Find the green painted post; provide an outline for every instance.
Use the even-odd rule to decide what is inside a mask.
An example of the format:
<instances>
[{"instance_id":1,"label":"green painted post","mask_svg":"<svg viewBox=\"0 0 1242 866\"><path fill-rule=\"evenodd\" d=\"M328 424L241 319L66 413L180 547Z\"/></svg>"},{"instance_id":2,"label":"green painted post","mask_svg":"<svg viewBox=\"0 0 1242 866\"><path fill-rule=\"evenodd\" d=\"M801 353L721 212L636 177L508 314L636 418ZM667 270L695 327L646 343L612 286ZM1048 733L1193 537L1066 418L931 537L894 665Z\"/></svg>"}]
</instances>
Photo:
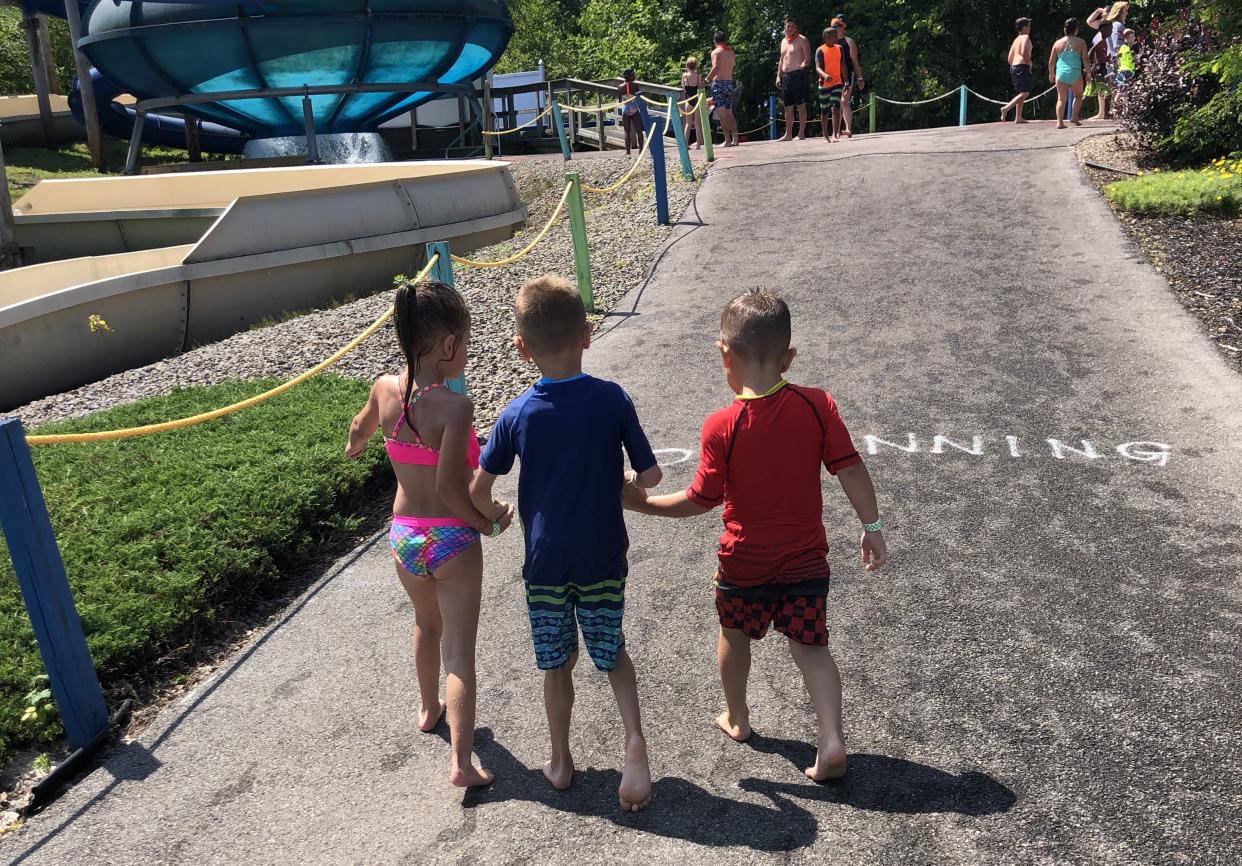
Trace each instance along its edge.
<instances>
[{"instance_id":1,"label":"green painted post","mask_svg":"<svg viewBox=\"0 0 1242 866\"><path fill-rule=\"evenodd\" d=\"M874 91L870 93L869 106L869 133L876 133L876 119L877 101L875 92Z\"/></svg>"},{"instance_id":2,"label":"green painted post","mask_svg":"<svg viewBox=\"0 0 1242 866\"><path fill-rule=\"evenodd\" d=\"M571 186L568 200L573 244L577 283L584 307L589 312L595 312L586 224L581 186L580 175L576 172L565 174Z\"/></svg>"},{"instance_id":3,"label":"green painted post","mask_svg":"<svg viewBox=\"0 0 1242 866\"><path fill-rule=\"evenodd\" d=\"M452 265L451 252L448 244L444 242L435 242L425 244L426 255L429 260L433 255L439 254L439 258L428 274L429 279L438 281L450 287L454 285L454 277ZM456 393L464 395L468 394L465 373L447 381L448 388Z\"/></svg>"},{"instance_id":4,"label":"green painted post","mask_svg":"<svg viewBox=\"0 0 1242 866\"><path fill-rule=\"evenodd\" d=\"M668 109L674 131L675 137L679 152L683 176L686 180L693 181L694 175L683 124L681 118L680 109L675 96L671 95L668 98Z\"/></svg>"},{"instance_id":5,"label":"green painted post","mask_svg":"<svg viewBox=\"0 0 1242 866\"><path fill-rule=\"evenodd\" d=\"M569 161L571 158L571 151L569 145L565 127L565 123L559 103L554 101L552 104L552 113L564 161Z\"/></svg>"},{"instance_id":6,"label":"green painted post","mask_svg":"<svg viewBox=\"0 0 1242 866\"><path fill-rule=\"evenodd\" d=\"M709 114L706 105L707 100L705 96L699 100L698 106L700 123L700 127L703 137L703 141L706 159L709 163L714 161L713 142Z\"/></svg>"}]
</instances>

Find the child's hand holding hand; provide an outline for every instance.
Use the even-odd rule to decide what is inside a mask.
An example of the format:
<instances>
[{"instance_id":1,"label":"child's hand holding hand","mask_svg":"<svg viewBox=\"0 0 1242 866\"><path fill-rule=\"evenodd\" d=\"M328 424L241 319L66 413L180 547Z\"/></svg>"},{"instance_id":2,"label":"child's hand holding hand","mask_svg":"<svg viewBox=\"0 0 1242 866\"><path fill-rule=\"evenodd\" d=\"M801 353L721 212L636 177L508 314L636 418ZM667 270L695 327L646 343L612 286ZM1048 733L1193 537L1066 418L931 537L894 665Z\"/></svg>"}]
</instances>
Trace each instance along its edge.
<instances>
[{"instance_id":1,"label":"child's hand holding hand","mask_svg":"<svg viewBox=\"0 0 1242 866\"><path fill-rule=\"evenodd\" d=\"M861 561L867 571L875 571L885 564L887 560L886 544L882 532L878 530L874 532L863 531L860 541Z\"/></svg>"},{"instance_id":2,"label":"child's hand holding hand","mask_svg":"<svg viewBox=\"0 0 1242 866\"><path fill-rule=\"evenodd\" d=\"M498 513L492 518L494 522L499 524L500 532L505 531L512 524L515 513L515 508L513 504L498 500L494 500L493 504L497 507Z\"/></svg>"},{"instance_id":3,"label":"child's hand holding hand","mask_svg":"<svg viewBox=\"0 0 1242 866\"><path fill-rule=\"evenodd\" d=\"M632 510L646 503L648 494L646 489L638 485L638 474L631 470L626 475L622 490L622 498L623 506Z\"/></svg>"}]
</instances>

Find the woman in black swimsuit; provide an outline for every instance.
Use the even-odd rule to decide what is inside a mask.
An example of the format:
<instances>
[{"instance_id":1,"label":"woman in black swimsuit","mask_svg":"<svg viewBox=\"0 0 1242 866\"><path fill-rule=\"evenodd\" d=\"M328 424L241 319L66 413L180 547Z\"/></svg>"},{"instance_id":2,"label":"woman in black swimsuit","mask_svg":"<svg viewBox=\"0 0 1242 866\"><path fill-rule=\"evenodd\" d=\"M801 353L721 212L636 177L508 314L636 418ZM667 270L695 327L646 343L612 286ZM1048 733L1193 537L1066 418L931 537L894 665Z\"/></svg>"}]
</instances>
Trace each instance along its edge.
<instances>
[{"instance_id":1,"label":"woman in black swimsuit","mask_svg":"<svg viewBox=\"0 0 1242 866\"><path fill-rule=\"evenodd\" d=\"M683 131L689 144L691 129L695 133L693 141L695 149L701 149L703 136L700 131L699 122L699 114L697 110L697 102L692 101L679 106L679 110L682 115ZM698 60L694 57L690 57L686 60L685 69L681 77L685 100L695 100L703 83L702 79L698 72Z\"/></svg>"}]
</instances>

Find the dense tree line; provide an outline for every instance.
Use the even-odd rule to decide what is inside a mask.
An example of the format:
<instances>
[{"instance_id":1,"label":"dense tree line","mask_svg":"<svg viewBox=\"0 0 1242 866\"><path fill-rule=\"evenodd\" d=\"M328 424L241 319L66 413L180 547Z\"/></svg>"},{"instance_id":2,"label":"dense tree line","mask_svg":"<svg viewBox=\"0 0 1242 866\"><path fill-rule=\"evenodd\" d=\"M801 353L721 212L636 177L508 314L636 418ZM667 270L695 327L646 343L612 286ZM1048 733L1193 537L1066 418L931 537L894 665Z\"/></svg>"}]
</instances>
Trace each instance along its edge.
<instances>
[{"instance_id":1,"label":"dense tree line","mask_svg":"<svg viewBox=\"0 0 1242 866\"><path fill-rule=\"evenodd\" d=\"M1045 81L1047 56L1067 17L1086 18L1099 3L997 0L724 0L508 0L518 31L502 62L501 70L530 69L542 58L550 75L595 78L618 75L623 68L633 67L642 79L674 83L686 56L706 57L714 30L724 29L739 57L738 79L743 83L741 117L746 125L762 122L773 81L784 18L793 17L815 45L833 15L844 13L849 23L849 33L859 44L869 87L890 99L915 100L938 95L965 83L983 95L1008 97L1010 86L1006 55L1018 16L1033 18L1035 82ZM923 109L883 109L892 126L939 125L956 119L957 102L948 100ZM1130 25L1141 31L1152 18L1173 17L1188 0L1132 2ZM993 115L993 107L972 99L972 120Z\"/></svg>"}]
</instances>

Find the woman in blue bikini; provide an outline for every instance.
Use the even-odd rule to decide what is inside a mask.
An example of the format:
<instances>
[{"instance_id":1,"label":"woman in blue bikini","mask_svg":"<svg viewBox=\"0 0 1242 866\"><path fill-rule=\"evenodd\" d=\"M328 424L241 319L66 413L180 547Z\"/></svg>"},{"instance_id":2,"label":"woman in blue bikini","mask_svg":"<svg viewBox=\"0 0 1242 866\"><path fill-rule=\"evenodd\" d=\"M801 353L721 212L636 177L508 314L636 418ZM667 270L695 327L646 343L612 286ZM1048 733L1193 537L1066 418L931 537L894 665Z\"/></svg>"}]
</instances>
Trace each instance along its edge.
<instances>
[{"instance_id":1,"label":"woman in blue bikini","mask_svg":"<svg viewBox=\"0 0 1242 866\"><path fill-rule=\"evenodd\" d=\"M1084 84L1091 80L1090 70L1084 62L1087 52L1087 46L1077 35L1079 24L1077 18L1069 18L1064 25L1064 36L1053 45L1048 64L1050 83L1057 87L1057 99L1056 116L1058 129L1065 129L1065 104L1068 93L1072 92L1074 97L1070 121L1076 126L1082 126L1079 120Z\"/></svg>"}]
</instances>

